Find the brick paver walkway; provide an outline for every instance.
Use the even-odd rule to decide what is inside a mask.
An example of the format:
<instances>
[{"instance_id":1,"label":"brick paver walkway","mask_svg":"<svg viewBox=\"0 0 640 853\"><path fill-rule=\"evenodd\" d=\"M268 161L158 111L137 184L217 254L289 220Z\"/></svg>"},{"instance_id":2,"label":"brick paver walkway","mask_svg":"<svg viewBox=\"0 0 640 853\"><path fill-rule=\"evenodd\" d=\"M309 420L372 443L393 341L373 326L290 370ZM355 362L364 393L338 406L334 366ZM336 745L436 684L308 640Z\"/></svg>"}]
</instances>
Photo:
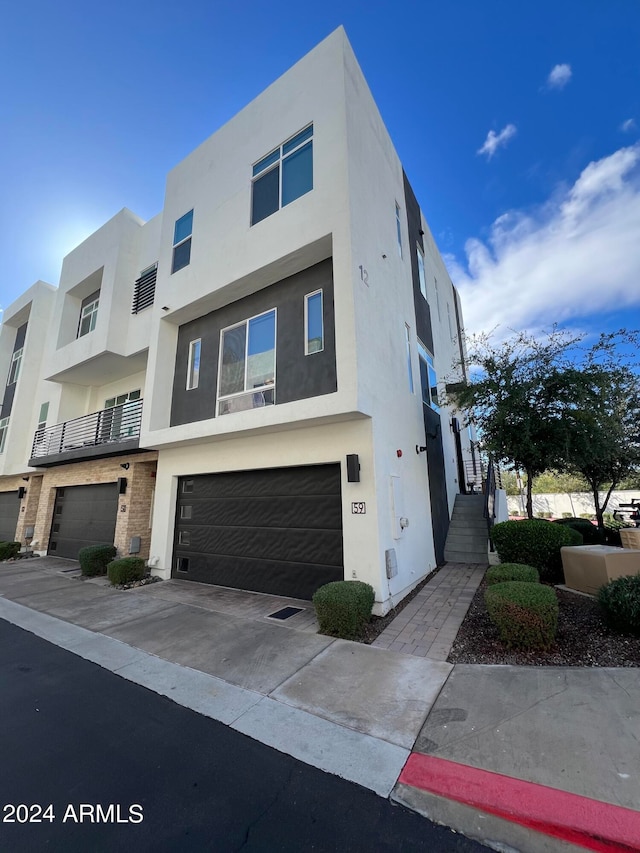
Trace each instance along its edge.
<instances>
[{"instance_id":1,"label":"brick paver walkway","mask_svg":"<svg viewBox=\"0 0 640 853\"><path fill-rule=\"evenodd\" d=\"M448 563L431 579L380 635L372 644L377 647L442 661L446 660L475 593L486 571L487 566L455 563Z\"/></svg>"}]
</instances>

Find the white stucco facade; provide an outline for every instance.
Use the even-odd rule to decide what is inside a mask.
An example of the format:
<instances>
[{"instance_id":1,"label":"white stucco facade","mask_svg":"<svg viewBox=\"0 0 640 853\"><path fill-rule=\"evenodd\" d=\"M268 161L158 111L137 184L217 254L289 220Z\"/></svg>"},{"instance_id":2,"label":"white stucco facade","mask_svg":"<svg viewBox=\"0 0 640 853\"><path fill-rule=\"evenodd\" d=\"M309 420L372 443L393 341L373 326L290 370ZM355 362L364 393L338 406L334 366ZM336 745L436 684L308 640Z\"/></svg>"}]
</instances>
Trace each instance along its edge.
<instances>
[{"instance_id":1,"label":"white stucco facade","mask_svg":"<svg viewBox=\"0 0 640 853\"><path fill-rule=\"evenodd\" d=\"M432 358L440 388L460 371L460 324L453 287L426 222L407 183L402 166L344 32L340 27L173 169L167 178L163 211L146 224L125 208L65 259L58 291L44 285L36 286L47 298L47 331L33 350L28 403L18 429L32 437L39 404L49 402L49 424L61 424L103 409L105 402L137 390L144 400L139 448L158 454L149 556L154 573L168 579L175 571L178 478L225 473L329 465L340 466L343 578L367 581L376 589L376 613L384 613L435 567L459 484L460 461L448 407L431 405L418 350L419 335ZM184 337L190 323L215 324L235 303L253 305L323 262L330 273L335 378L331 387L314 394L312 384L283 402L275 379L275 404L219 415L214 385L209 406L184 402ZM284 153L286 142L312 126L312 187L252 225L252 168L275 150ZM131 313L131 289L144 270L157 263L153 304L140 313ZM174 271L179 222L186 216L189 221L189 259ZM94 328L80 336L77 323L99 290L99 301ZM355 454L360 462L359 481L350 482L345 458ZM416 282L416 251L424 255L424 281ZM0 336L0 359L11 358L10 344ZM16 444L11 450L25 467L24 450ZM469 454L469 438L461 435L462 454ZM278 340L286 342L287 328L278 326Z\"/></svg>"}]
</instances>

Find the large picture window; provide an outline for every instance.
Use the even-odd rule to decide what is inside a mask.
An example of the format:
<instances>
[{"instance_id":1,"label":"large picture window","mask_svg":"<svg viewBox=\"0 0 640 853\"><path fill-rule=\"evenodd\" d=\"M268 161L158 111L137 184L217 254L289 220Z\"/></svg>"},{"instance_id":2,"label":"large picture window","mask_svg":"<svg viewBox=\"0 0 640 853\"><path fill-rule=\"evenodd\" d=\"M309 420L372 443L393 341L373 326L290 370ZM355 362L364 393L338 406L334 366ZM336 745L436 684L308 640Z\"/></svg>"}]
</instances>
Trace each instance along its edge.
<instances>
[{"instance_id":1,"label":"large picture window","mask_svg":"<svg viewBox=\"0 0 640 853\"><path fill-rule=\"evenodd\" d=\"M418 350L420 370L421 388L423 403L437 411L439 411L437 377L432 356L427 350L422 342L418 340Z\"/></svg>"},{"instance_id":2,"label":"large picture window","mask_svg":"<svg viewBox=\"0 0 640 853\"><path fill-rule=\"evenodd\" d=\"M251 225L256 224L291 202L313 189L313 124L309 126L273 151L253 166Z\"/></svg>"},{"instance_id":3,"label":"large picture window","mask_svg":"<svg viewBox=\"0 0 640 853\"><path fill-rule=\"evenodd\" d=\"M275 354L276 310L274 309L223 330L221 336L218 385L218 415L261 407L275 403Z\"/></svg>"}]
</instances>

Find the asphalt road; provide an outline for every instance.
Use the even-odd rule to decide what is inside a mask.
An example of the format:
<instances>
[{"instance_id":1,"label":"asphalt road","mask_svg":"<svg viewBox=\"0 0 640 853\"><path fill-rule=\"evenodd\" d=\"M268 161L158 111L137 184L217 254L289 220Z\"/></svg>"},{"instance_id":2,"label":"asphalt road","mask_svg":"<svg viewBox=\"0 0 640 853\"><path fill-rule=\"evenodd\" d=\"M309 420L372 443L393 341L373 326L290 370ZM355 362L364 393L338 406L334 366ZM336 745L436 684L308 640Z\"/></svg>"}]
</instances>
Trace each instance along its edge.
<instances>
[{"instance_id":1,"label":"asphalt road","mask_svg":"<svg viewBox=\"0 0 640 853\"><path fill-rule=\"evenodd\" d=\"M401 808L356 785L317 770L98 667L0 619L0 851L53 851L98 853L102 851L296 851L377 851L478 851L487 849Z\"/></svg>"}]
</instances>

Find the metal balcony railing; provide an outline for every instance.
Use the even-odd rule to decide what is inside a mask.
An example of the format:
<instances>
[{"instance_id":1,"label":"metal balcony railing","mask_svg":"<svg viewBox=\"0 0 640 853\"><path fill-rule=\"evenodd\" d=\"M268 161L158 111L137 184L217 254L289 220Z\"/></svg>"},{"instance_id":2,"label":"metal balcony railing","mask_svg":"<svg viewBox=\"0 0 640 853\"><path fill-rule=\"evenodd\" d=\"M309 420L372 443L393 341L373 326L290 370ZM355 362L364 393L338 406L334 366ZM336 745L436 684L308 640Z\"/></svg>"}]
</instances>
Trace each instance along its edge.
<instances>
[{"instance_id":1,"label":"metal balcony railing","mask_svg":"<svg viewBox=\"0 0 640 853\"><path fill-rule=\"evenodd\" d=\"M115 444L129 441L139 438L140 432L143 400L139 399L45 428L37 430L34 437L31 458L35 459L77 450L84 448Z\"/></svg>"}]
</instances>

